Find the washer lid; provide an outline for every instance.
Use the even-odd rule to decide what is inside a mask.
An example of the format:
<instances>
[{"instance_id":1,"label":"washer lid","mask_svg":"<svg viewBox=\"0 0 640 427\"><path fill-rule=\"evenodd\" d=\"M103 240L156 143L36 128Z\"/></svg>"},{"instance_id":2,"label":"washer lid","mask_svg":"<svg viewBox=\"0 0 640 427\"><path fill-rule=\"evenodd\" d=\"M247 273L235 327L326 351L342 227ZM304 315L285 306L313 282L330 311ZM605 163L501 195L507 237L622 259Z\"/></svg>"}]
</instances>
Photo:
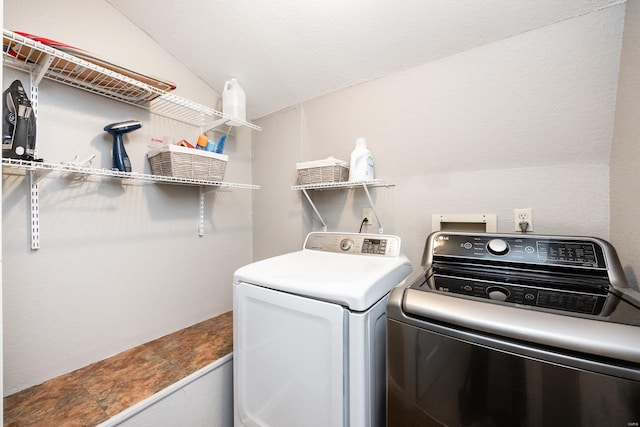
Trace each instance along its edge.
<instances>
[{"instance_id":1,"label":"washer lid","mask_svg":"<svg viewBox=\"0 0 640 427\"><path fill-rule=\"evenodd\" d=\"M392 295L401 295L400 299L392 297L390 304L394 308L389 317L404 323L408 319L418 319L418 324L433 321L440 324L447 324L468 331L479 331L487 333L492 337L508 337L523 343L530 342L540 344L548 348L552 347L590 355L596 355L640 364L640 327L606 321L531 310L479 301L470 300L432 291L421 291L413 289L398 290ZM398 312L403 313L399 319Z\"/></svg>"},{"instance_id":2,"label":"washer lid","mask_svg":"<svg viewBox=\"0 0 640 427\"><path fill-rule=\"evenodd\" d=\"M252 263L237 270L234 275L234 283L243 282L342 305L354 311L365 311L411 274L413 268L404 254L392 257L346 253L338 253L313 250L302 250Z\"/></svg>"}]
</instances>

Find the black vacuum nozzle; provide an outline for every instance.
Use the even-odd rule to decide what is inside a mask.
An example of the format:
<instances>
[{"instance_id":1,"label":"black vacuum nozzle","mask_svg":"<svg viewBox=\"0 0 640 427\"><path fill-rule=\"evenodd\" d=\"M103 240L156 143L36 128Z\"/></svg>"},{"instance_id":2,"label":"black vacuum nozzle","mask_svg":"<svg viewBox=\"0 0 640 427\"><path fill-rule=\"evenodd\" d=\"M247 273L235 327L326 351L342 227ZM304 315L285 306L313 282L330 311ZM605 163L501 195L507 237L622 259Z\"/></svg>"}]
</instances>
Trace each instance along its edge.
<instances>
[{"instance_id":1,"label":"black vacuum nozzle","mask_svg":"<svg viewBox=\"0 0 640 427\"><path fill-rule=\"evenodd\" d=\"M131 120L126 121L107 124L103 130L114 136L113 147L113 163L112 170L127 172L131 172L131 163L124 147L123 138L123 134L136 130L142 127L141 121Z\"/></svg>"}]
</instances>

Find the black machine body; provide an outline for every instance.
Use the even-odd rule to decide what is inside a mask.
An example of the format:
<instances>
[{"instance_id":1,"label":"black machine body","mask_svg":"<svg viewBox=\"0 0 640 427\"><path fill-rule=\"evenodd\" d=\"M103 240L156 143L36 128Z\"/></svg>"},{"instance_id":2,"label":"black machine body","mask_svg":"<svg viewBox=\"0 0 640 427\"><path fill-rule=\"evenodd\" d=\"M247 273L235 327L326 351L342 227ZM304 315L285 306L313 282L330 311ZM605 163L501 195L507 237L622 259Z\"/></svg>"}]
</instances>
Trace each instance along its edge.
<instances>
[{"instance_id":1,"label":"black machine body","mask_svg":"<svg viewBox=\"0 0 640 427\"><path fill-rule=\"evenodd\" d=\"M2 136L3 157L24 160L35 160L36 138L36 119L32 104L20 80L15 80L3 93L3 105Z\"/></svg>"}]
</instances>

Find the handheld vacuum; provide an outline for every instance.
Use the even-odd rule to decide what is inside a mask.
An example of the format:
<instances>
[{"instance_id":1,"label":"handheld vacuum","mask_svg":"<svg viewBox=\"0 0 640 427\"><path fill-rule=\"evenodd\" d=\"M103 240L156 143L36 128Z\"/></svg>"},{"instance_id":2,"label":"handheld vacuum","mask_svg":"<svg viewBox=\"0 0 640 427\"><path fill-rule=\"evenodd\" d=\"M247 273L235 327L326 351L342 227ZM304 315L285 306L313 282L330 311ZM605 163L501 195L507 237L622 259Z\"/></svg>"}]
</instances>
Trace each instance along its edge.
<instances>
[{"instance_id":1,"label":"handheld vacuum","mask_svg":"<svg viewBox=\"0 0 640 427\"><path fill-rule=\"evenodd\" d=\"M36 121L31 102L20 80L15 80L3 93L2 106L3 110L2 131L2 156L9 158L34 161L32 160L38 160L34 158L36 145Z\"/></svg>"},{"instance_id":2,"label":"handheld vacuum","mask_svg":"<svg viewBox=\"0 0 640 427\"><path fill-rule=\"evenodd\" d=\"M109 124L104 127L104 131L105 131L114 136L113 145L113 162L112 171L131 172L131 163L124 146L123 139L124 134L138 129L142 127L141 121L131 120Z\"/></svg>"}]
</instances>

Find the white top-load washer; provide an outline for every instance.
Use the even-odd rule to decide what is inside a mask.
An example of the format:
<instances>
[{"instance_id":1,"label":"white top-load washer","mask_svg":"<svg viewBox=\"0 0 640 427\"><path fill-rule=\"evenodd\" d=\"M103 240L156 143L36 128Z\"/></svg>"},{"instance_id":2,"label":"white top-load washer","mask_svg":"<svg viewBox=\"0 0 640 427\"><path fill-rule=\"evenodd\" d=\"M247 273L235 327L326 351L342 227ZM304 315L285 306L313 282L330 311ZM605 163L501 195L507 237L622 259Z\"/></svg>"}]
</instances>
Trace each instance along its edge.
<instances>
[{"instance_id":1,"label":"white top-load washer","mask_svg":"<svg viewBox=\"0 0 640 427\"><path fill-rule=\"evenodd\" d=\"M401 253L401 239L393 235L314 232L307 236L302 250L252 263L237 270L234 277L234 414L236 426L298 427L303 426L384 426L386 415L386 358L386 303L390 290L405 280L413 270L410 261Z\"/></svg>"}]
</instances>

